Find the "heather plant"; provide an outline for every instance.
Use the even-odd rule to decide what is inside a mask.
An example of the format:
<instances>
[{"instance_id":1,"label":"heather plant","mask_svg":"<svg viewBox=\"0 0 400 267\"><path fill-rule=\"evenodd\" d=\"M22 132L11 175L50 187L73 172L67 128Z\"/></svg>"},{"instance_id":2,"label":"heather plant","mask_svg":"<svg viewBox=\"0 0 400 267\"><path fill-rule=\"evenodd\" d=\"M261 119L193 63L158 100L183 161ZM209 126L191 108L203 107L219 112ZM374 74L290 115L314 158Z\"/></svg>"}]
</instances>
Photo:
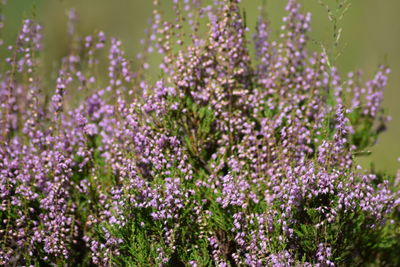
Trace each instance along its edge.
<instances>
[{"instance_id":1,"label":"heather plant","mask_svg":"<svg viewBox=\"0 0 400 267\"><path fill-rule=\"evenodd\" d=\"M83 37L75 30L76 15L73 9L69 13L68 34L71 46L59 66L52 90L40 70L41 27L32 19L25 19L16 42L8 46L10 53L0 75L0 264L7 266L97 265L102 266L399 266L400 241L400 176L374 172L357 164L357 157L364 156L384 129L387 118L380 105L390 69L380 66L373 78L365 82L360 71L341 77L326 52L310 52L307 46L311 15L302 13L296 0L289 0L278 40L272 42L265 8L261 11L251 44L245 20L238 0L222 0L207 6L198 0L173 0L174 18L163 16L161 4L155 1L151 25L143 42L144 50L136 60L137 68L125 54L120 40L106 37L102 31ZM147 76L148 59L154 52L162 55L158 78Z\"/></svg>"}]
</instances>

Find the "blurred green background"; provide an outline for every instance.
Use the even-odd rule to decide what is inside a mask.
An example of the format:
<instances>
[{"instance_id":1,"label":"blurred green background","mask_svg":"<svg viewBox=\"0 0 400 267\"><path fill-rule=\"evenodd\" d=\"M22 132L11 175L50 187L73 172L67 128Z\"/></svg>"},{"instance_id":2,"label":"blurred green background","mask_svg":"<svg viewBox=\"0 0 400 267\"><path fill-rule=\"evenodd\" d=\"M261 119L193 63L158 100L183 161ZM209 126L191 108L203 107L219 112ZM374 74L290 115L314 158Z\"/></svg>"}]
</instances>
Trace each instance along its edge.
<instances>
[{"instance_id":1,"label":"blurred green background","mask_svg":"<svg viewBox=\"0 0 400 267\"><path fill-rule=\"evenodd\" d=\"M376 170L387 170L394 174L400 165L397 160L400 156L400 20L400 0L350 0L351 7L338 25L343 29L340 44L340 56L335 63L342 75L354 70L363 69L366 78L371 78L376 70L379 64L388 64L392 70L388 87L385 93L384 107L392 118L387 131L382 134L378 144L373 148L371 158L359 159L363 165L368 165L371 160L375 162ZM150 0L9 0L3 11L6 18L3 33L5 43L0 50L0 59L4 62L6 45L14 43L18 29L23 18L35 16L44 27L45 62L49 69L56 64L67 51L68 41L66 30L67 20L65 11L69 8L74 7L79 17L78 31L83 35L92 34L94 30L103 30L108 37L113 36L122 39L128 57L134 59L141 48L139 40L145 36L144 32L153 7ZM312 28L310 49L321 50L320 42L329 48L333 45L333 28L325 8L321 6L318 0L302 0L302 10L312 13ZM275 39L284 14L285 0L267 0L267 11ZM242 8L247 12L247 24L252 31L254 28L261 0L242 0ZM320 0L331 6L335 6L336 0ZM167 3L165 7L165 13L173 14ZM165 0L161 2L172 2Z\"/></svg>"}]
</instances>

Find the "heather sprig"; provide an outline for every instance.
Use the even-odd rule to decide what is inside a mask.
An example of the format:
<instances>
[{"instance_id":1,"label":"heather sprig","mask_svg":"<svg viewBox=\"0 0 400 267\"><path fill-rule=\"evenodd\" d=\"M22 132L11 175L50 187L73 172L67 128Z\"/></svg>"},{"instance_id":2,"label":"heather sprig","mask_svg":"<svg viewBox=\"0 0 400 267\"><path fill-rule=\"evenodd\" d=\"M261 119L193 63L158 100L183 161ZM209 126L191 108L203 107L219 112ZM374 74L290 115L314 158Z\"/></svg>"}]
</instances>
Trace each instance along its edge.
<instances>
[{"instance_id":1,"label":"heather sprig","mask_svg":"<svg viewBox=\"0 0 400 267\"><path fill-rule=\"evenodd\" d=\"M271 42L269 25L263 8L253 34L255 53L252 57L250 41L246 39L247 25L239 1L215 1L209 7L197 0L171 1L176 15L171 19L163 15L159 1L155 1L155 7L145 41L145 51L138 56L136 69L124 51L122 41L98 31L92 35L80 36L75 25L77 17L73 9L69 13L68 35L72 44L59 67L53 89L46 88L40 73L41 27L32 20L25 20L15 45L10 47L12 54L0 76L1 123L0 170L0 265L11 265L154 266L313 266L395 265L399 263L399 178L360 167L355 159L375 144L388 119L380 107L389 69L382 65L370 81L364 82L359 71L342 78L325 51L311 52L307 46L311 15L302 13L298 1L289 0L278 40ZM147 61L153 52L161 53L160 76L155 80L145 77L149 65ZM203 32L202 25L206 20L208 30ZM105 59L101 57L101 49L109 56Z\"/></svg>"}]
</instances>

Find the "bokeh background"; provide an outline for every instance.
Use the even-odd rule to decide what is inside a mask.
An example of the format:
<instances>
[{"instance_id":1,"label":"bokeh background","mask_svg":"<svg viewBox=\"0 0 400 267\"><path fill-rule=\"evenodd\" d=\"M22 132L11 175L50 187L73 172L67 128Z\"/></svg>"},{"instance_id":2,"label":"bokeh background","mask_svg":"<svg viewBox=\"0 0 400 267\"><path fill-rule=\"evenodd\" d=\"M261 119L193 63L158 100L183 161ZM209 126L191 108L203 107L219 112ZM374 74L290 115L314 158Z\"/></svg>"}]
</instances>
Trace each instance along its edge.
<instances>
[{"instance_id":1,"label":"bokeh background","mask_svg":"<svg viewBox=\"0 0 400 267\"><path fill-rule=\"evenodd\" d=\"M359 159L362 165L367 166L373 161L377 170L386 170L393 174L400 166L398 160L400 153L400 0L350 0L351 6L338 25L342 30L339 48L340 55L336 61L336 65L343 76L348 72L361 69L365 72L365 78L371 78L376 70L379 64L388 64L392 70L383 105L392 119L388 126L388 130L382 134L376 146L371 150L373 156ZM3 63L7 53L6 46L15 42L17 33L21 25L22 19L34 16L44 27L44 40L45 52L44 56L45 68L44 75L48 75L51 80L52 67L57 65L61 57L65 55L68 47L67 28L67 9L74 7L79 17L78 31L83 35L91 34L96 30L103 30L108 37L113 36L122 40L128 57L135 59L135 55L141 50L140 41L145 35L144 30L151 15L152 7L152 0L9 0L2 12L5 16L5 26L2 33L5 44L0 47L0 59ZM338 0L300 0L303 11L312 12L312 27L310 49L321 50L321 44L329 48L333 43L333 24L328 18L327 10L318 2L326 3L333 8ZM284 13L285 0L267 0L267 13L273 30L272 37L276 38ZM259 12L258 8L262 0L242 0L242 9L246 11L248 27L253 31ZM166 14L173 14L168 4L164 4ZM161 2L172 2L167 0Z\"/></svg>"}]
</instances>

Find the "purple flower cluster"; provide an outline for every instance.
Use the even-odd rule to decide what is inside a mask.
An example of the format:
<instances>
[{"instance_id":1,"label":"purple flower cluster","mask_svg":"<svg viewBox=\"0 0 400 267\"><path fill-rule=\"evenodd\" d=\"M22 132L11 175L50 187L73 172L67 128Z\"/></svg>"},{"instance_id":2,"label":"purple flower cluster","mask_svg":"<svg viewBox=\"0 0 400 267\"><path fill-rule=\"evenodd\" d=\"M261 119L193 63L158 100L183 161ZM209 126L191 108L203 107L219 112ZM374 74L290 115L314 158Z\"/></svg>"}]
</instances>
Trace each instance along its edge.
<instances>
[{"instance_id":1,"label":"purple flower cluster","mask_svg":"<svg viewBox=\"0 0 400 267\"><path fill-rule=\"evenodd\" d=\"M107 41L103 32L81 38L75 29L76 14L70 11L68 30L72 43L69 53L63 58L52 95L47 97L40 77L37 53L41 50L41 27L29 19L24 22L15 47L10 47L12 56L7 59L8 67L0 76L0 139L0 265L27 265L80 263L97 265L174 266L185 264L196 266L329 266L370 263L369 254L380 259L389 252L376 249L380 241L396 249L398 233L384 234L399 225L400 181L356 166L355 156L374 143L386 119L380 107L389 69L381 67L373 79L363 84L358 73L342 79L325 53L310 53L306 48L310 26L310 14L303 15L296 0L289 0L278 41L270 41L268 23L263 15L258 21L254 35L255 59L251 58L246 37L247 31L238 0L214 1L213 5L204 7L198 0L173 1L176 16L172 22L164 18L157 0L148 36L146 51L139 56L141 68L135 70L123 51L121 41L112 38L108 52L107 75L98 74L98 65L105 64L98 53L105 48ZM162 53L161 78L156 81L142 79L149 64L145 62L153 52ZM186 45L185 26L190 28L192 42ZM209 30L204 34L198 25L209 20ZM75 107L72 100L77 93L82 100Z\"/></svg>"}]
</instances>

